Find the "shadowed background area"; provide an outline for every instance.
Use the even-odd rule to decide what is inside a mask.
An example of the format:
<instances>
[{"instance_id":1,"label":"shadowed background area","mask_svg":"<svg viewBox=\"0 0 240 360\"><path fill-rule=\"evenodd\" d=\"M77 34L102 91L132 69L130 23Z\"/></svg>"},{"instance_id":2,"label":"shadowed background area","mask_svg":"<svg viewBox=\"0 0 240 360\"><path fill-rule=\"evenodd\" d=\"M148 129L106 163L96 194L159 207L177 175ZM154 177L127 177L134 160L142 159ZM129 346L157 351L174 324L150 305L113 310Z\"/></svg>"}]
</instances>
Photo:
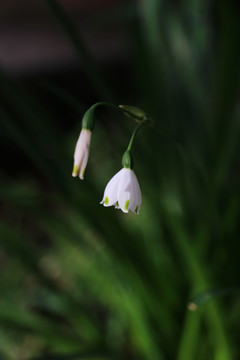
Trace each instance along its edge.
<instances>
[{"instance_id":1,"label":"shadowed background area","mask_svg":"<svg viewBox=\"0 0 240 360\"><path fill-rule=\"evenodd\" d=\"M0 198L0 358L6 360L65 360L69 359L140 360L234 360L239 357L240 349L239 237L240 191L239 133L240 129L239 97L240 50L239 45L240 15L238 2L223 0L218 2L179 0L101 1L11 0L0 4L0 139L1 143ZM97 109L89 160L84 181L71 177L74 150L81 126L82 115L90 106L99 101L138 106L148 113L155 125L142 128L137 135L133 146L134 168L141 188L143 200L140 215L126 214L111 207L105 208L99 204L108 181L121 167L121 159L136 125L134 121L113 109L102 107Z\"/></svg>"}]
</instances>

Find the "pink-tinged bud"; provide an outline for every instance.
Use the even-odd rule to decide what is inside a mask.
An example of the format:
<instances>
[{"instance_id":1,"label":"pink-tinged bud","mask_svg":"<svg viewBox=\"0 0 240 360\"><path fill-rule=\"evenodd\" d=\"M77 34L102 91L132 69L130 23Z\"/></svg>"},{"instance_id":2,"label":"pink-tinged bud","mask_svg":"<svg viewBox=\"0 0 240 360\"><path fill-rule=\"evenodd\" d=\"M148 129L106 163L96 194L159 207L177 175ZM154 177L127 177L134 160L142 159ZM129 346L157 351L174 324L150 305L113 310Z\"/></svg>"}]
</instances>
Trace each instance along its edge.
<instances>
[{"instance_id":1,"label":"pink-tinged bud","mask_svg":"<svg viewBox=\"0 0 240 360\"><path fill-rule=\"evenodd\" d=\"M92 132L91 131L86 129L82 129L79 136L75 149L74 156L74 163L72 175L74 177L78 176L82 181L84 178L84 173L87 165L89 154L89 150Z\"/></svg>"}]
</instances>

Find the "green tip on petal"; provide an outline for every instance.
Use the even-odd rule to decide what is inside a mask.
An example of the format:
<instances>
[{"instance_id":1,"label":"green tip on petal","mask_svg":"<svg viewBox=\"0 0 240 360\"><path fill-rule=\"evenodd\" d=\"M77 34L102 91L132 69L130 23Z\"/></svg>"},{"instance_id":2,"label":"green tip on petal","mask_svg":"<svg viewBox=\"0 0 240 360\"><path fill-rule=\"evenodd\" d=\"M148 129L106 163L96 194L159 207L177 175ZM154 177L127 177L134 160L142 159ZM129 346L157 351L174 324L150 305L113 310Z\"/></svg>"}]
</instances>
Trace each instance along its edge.
<instances>
[{"instance_id":1,"label":"green tip on petal","mask_svg":"<svg viewBox=\"0 0 240 360\"><path fill-rule=\"evenodd\" d=\"M79 172L79 168L78 165L74 165L72 173L73 178L74 177L78 176Z\"/></svg>"},{"instance_id":2,"label":"green tip on petal","mask_svg":"<svg viewBox=\"0 0 240 360\"><path fill-rule=\"evenodd\" d=\"M125 204L124 208L127 212L129 204L129 200L128 199L125 203Z\"/></svg>"},{"instance_id":3,"label":"green tip on petal","mask_svg":"<svg viewBox=\"0 0 240 360\"><path fill-rule=\"evenodd\" d=\"M85 168L81 171L80 175L80 179L83 180L84 180L84 178Z\"/></svg>"},{"instance_id":4,"label":"green tip on petal","mask_svg":"<svg viewBox=\"0 0 240 360\"><path fill-rule=\"evenodd\" d=\"M136 214L138 212L138 208L140 207L136 206L135 210Z\"/></svg>"},{"instance_id":5,"label":"green tip on petal","mask_svg":"<svg viewBox=\"0 0 240 360\"><path fill-rule=\"evenodd\" d=\"M104 201L104 203L106 206L109 202L109 198L107 196Z\"/></svg>"}]
</instances>

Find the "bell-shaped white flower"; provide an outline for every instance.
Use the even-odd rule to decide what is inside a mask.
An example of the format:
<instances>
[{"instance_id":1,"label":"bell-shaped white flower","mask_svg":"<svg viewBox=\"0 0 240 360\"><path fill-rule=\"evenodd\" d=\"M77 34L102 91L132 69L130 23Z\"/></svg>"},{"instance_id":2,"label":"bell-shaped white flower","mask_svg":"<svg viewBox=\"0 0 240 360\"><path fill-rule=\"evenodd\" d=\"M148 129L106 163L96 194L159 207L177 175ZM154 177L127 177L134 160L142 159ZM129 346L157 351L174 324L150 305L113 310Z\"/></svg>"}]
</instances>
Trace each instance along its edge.
<instances>
[{"instance_id":1,"label":"bell-shaped white flower","mask_svg":"<svg viewBox=\"0 0 240 360\"><path fill-rule=\"evenodd\" d=\"M79 175L80 179L84 180L84 173L87 165L89 154L89 150L92 132L90 130L86 129L82 129L79 136L75 149L74 156L74 163L72 175L73 176L75 177Z\"/></svg>"},{"instance_id":2,"label":"bell-shaped white flower","mask_svg":"<svg viewBox=\"0 0 240 360\"><path fill-rule=\"evenodd\" d=\"M142 200L141 196L141 192L137 178L133 170L129 168L123 168L117 173L113 177L106 186L103 198L101 202L104 206L110 206L115 205L115 208L121 209L124 213L128 213L130 211L135 212L133 213L139 214L141 204Z\"/></svg>"}]
</instances>

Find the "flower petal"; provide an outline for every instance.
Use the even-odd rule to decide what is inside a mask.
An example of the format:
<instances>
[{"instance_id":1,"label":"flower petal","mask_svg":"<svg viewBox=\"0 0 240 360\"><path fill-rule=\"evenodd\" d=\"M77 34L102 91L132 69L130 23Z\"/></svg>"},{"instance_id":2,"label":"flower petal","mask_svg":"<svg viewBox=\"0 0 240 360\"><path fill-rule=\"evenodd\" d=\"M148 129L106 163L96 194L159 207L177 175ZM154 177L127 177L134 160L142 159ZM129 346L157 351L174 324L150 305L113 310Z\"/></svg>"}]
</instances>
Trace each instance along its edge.
<instances>
[{"instance_id":1,"label":"flower petal","mask_svg":"<svg viewBox=\"0 0 240 360\"><path fill-rule=\"evenodd\" d=\"M128 207L129 209L130 196L130 192L128 191L124 191L126 192L121 193L120 197L118 201L119 201L119 206L124 213L128 213L129 211Z\"/></svg>"},{"instance_id":2,"label":"flower petal","mask_svg":"<svg viewBox=\"0 0 240 360\"><path fill-rule=\"evenodd\" d=\"M80 172L79 176L82 181L84 178L84 173L87 165L89 154L89 146L86 146L82 161L81 165Z\"/></svg>"},{"instance_id":3,"label":"flower petal","mask_svg":"<svg viewBox=\"0 0 240 360\"><path fill-rule=\"evenodd\" d=\"M120 209L125 213L131 211L138 214L140 209L141 203L141 193L137 178L135 174L132 169L123 168L110 180L105 189L103 198L101 202L104 206L110 206L115 205L115 208Z\"/></svg>"},{"instance_id":4,"label":"flower petal","mask_svg":"<svg viewBox=\"0 0 240 360\"><path fill-rule=\"evenodd\" d=\"M136 176L134 172L132 174L132 183L134 195L134 200L133 205L131 209L131 211L135 212L135 213L139 214L140 209L142 200L140 187Z\"/></svg>"},{"instance_id":5,"label":"flower petal","mask_svg":"<svg viewBox=\"0 0 240 360\"><path fill-rule=\"evenodd\" d=\"M89 149L91 138L91 131L84 129L82 129L79 136L78 140L76 144L74 155L74 165L73 169L72 176L77 176L78 174L80 178L83 179L84 170L85 170L87 164L89 153Z\"/></svg>"},{"instance_id":6,"label":"flower petal","mask_svg":"<svg viewBox=\"0 0 240 360\"><path fill-rule=\"evenodd\" d=\"M105 206L110 206L114 205L117 201L118 200L117 196L118 192L119 181L121 178L121 170L116 174L115 174L111 180L108 183L105 189L102 201L100 202Z\"/></svg>"}]
</instances>

